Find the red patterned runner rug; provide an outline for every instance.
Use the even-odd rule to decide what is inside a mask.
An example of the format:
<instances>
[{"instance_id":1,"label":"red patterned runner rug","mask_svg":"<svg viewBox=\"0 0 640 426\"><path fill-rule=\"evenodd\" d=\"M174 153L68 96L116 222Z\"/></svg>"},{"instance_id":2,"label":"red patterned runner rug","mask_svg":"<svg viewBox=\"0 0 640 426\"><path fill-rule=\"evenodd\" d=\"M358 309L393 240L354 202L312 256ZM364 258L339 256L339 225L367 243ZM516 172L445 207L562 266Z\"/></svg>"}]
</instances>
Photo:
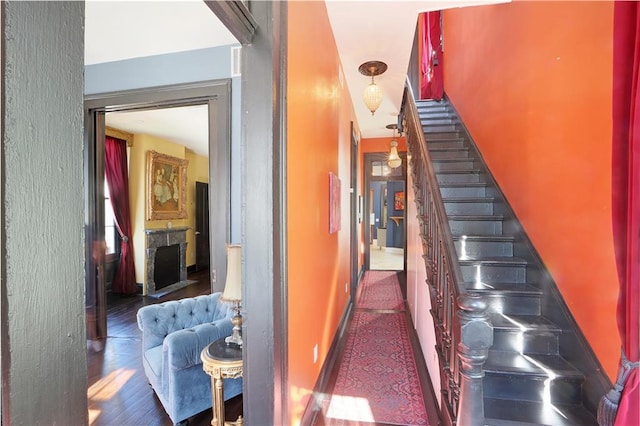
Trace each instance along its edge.
<instances>
[{"instance_id":1,"label":"red patterned runner rug","mask_svg":"<svg viewBox=\"0 0 640 426\"><path fill-rule=\"evenodd\" d=\"M405 311L404 303L396 271L367 271L361 285L361 290L356 302L356 308L365 309L388 310L396 310Z\"/></svg>"},{"instance_id":2,"label":"red patterned runner rug","mask_svg":"<svg viewBox=\"0 0 640 426\"><path fill-rule=\"evenodd\" d=\"M429 425L421 387L410 341L404 313L381 313L356 310L353 315L343 356L332 395L325 412L326 423L331 426L376 423L404 425Z\"/></svg>"}]
</instances>

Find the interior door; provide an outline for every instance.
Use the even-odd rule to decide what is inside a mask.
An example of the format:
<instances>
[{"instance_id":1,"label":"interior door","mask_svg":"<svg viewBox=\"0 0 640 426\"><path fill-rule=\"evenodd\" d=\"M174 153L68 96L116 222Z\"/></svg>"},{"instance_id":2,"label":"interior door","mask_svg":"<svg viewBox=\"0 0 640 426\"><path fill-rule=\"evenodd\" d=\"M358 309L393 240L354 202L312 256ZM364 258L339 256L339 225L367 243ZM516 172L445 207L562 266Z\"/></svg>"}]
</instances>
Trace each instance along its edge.
<instances>
[{"instance_id":1,"label":"interior door","mask_svg":"<svg viewBox=\"0 0 640 426\"><path fill-rule=\"evenodd\" d=\"M208 269L210 264L210 251L209 228L209 184L202 182L196 182L196 208L195 219L196 271Z\"/></svg>"}]
</instances>

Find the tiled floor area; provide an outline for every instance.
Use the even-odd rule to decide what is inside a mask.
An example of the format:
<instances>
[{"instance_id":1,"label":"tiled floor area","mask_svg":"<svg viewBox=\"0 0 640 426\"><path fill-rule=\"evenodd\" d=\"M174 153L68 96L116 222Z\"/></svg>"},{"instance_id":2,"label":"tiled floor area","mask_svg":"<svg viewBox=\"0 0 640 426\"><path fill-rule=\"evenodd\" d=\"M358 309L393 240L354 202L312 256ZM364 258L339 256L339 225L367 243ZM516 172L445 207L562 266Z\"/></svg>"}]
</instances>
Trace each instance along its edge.
<instances>
[{"instance_id":1,"label":"tiled floor area","mask_svg":"<svg viewBox=\"0 0 640 426\"><path fill-rule=\"evenodd\" d=\"M370 247L370 270L404 270L404 251L402 248L384 247L378 247L375 239L373 244Z\"/></svg>"}]
</instances>

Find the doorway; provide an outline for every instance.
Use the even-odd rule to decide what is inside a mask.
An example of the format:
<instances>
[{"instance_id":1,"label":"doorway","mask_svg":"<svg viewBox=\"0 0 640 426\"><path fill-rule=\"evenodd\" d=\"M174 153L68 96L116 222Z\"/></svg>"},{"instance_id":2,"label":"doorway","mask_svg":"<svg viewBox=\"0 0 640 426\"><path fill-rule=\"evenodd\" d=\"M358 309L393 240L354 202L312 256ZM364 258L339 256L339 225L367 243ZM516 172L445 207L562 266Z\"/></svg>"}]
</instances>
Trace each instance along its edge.
<instances>
[{"instance_id":1,"label":"doorway","mask_svg":"<svg viewBox=\"0 0 640 426\"><path fill-rule=\"evenodd\" d=\"M208 152L208 158L205 162L204 171L216 185L209 186L207 194L208 204L207 209L211 212L208 235L208 239L216 249L209 251L209 275L212 291L219 291L226 276L225 244L229 241L230 233L229 219L230 215L230 115L229 80L218 80L186 85L178 85L158 91L153 88L123 92L116 95L98 95L85 101L85 126L87 130L85 163L87 227L87 247L102 247L105 240L104 186L104 151L107 116L154 110L169 110L173 108L204 108L208 128L205 146ZM88 257L86 278L88 339L99 342L106 338L106 286L103 251L101 255ZM143 252L136 255L136 262L144 263L145 249L145 232L147 228L161 227L172 228L171 220L160 223L145 220L145 188L140 188L136 195L131 195L132 209L134 251ZM137 181L145 185L146 174L145 153L153 149L152 145L136 147L145 151L137 154L138 163L129 165L130 178L137 173ZM141 280L140 266L144 269L144 265L138 265L137 281ZM195 199L195 187L192 195Z\"/></svg>"},{"instance_id":2,"label":"doorway","mask_svg":"<svg viewBox=\"0 0 640 426\"><path fill-rule=\"evenodd\" d=\"M365 189L365 204L367 208L367 214L365 214L365 264L367 270L406 270L406 229L405 225L406 173L405 160L400 167L392 168L387 165L387 153L371 153L364 156Z\"/></svg>"}]
</instances>

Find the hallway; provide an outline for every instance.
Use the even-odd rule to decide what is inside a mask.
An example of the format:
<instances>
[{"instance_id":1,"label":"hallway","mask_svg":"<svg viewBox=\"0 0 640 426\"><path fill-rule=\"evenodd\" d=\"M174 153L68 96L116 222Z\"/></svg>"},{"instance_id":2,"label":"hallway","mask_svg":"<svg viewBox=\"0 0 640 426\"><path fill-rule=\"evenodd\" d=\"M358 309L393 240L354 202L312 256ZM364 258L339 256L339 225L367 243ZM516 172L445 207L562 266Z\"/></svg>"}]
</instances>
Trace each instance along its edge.
<instances>
[{"instance_id":1,"label":"hallway","mask_svg":"<svg viewBox=\"0 0 640 426\"><path fill-rule=\"evenodd\" d=\"M404 271L367 271L360 283L357 296L346 326L346 331L337 346L338 355L327 384L325 393L313 396L316 402L316 416L312 424L316 426L342 426L399 424L408 425L440 425L435 398L423 357L406 304L406 283Z\"/></svg>"}]
</instances>

